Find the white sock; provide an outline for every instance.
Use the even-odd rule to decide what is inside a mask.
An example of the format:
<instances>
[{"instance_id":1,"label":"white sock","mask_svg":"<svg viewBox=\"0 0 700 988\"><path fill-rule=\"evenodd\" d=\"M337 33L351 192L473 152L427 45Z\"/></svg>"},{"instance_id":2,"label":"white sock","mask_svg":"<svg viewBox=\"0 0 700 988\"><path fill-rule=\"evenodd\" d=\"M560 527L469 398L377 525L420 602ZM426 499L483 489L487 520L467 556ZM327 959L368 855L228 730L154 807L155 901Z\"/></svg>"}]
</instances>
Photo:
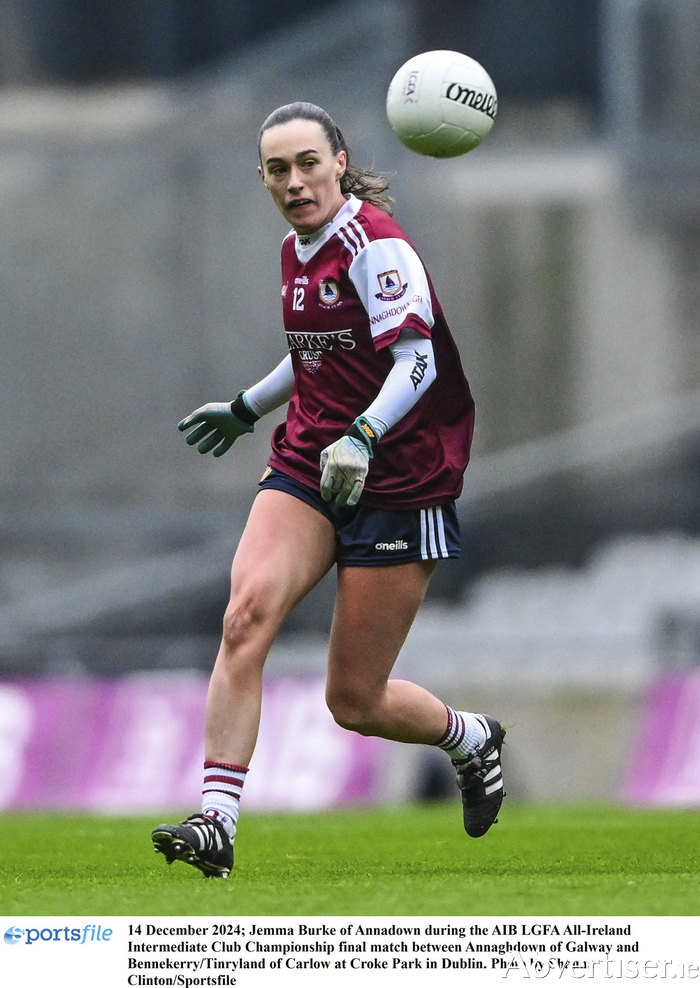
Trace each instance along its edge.
<instances>
[{"instance_id":1,"label":"white sock","mask_svg":"<svg viewBox=\"0 0 700 988\"><path fill-rule=\"evenodd\" d=\"M202 814L218 821L224 828L231 839L235 836L239 814L241 792L247 771L246 767L210 761L204 761L204 782L202 796Z\"/></svg>"},{"instance_id":2,"label":"white sock","mask_svg":"<svg viewBox=\"0 0 700 988\"><path fill-rule=\"evenodd\" d=\"M467 712L458 712L446 705L448 717L448 724L444 735L436 744L447 752L453 761L465 760L477 751L484 743L488 735L487 727L481 715Z\"/></svg>"}]
</instances>

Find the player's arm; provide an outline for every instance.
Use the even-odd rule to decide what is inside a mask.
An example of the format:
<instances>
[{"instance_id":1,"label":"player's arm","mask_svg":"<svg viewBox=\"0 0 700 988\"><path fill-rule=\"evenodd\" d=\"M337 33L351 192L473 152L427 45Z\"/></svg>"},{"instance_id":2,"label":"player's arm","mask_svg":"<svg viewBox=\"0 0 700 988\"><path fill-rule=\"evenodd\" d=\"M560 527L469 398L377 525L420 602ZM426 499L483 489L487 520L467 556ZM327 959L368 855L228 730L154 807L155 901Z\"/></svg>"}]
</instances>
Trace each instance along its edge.
<instances>
[{"instance_id":1,"label":"player's arm","mask_svg":"<svg viewBox=\"0 0 700 988\"><path fill-rule=\"evenodd\" d=\"M370 423L378 442L387 431L395 425L408 413L436 379L437 374L432 341L411 328L401 332L396 342L388 347L394 359L394 364L377 396L362 416Z\"/></svg>"},{"instance_id":2,"label":"player's arm","mask_svg":"<svg viewBox=\"0 0 700 988\"><path fill-rule=\"evenodd\" d=\"M377 396L364 413L356 418L343 437L322 451L321 458L321 494L326 501L335 496L338 503L352 506L357 503L362 492L376 445L387 431L405 416L436 379L435 357L431 340L411 328L401 332L396 342L389 347L394 359L394 364Z\"/></svg>"},{"instance_id":3,"label":"player's arm","mask_svg":"<svg viewBox=\"0 0 700 988\"><path fill-rule=\"evenodd\" d=\"M287 355L271 373L249 389L241 391L232 402L215 402L209 403L196 410L178 424L178 428L182 433L195 426L185 440L190 445L196 445L200 453L212 452L217 458L225 453L241 435L253 432L255 423L264 415L288 401L291 395L293 384L293 374L291 355Z\"/></svg>"},{"instance_id":4,"label":"player's arm","mask_svg":"<svg viewBox=\"0 0 700 988\"><path fill-rule=\"evenodd\" d=\"M358 255L350 266L349 275L368 314L376 348L388 346L395 361L378 395L364 413L355 420L342 438L321 452L321 494L326 501L335 496L338 503L352 506L358 502L364 486L376 445L384 434L407 414L436 378L435 360L430 334L434 322L428 278L422 262L410 244L398 237L371 241Z\"/></svg>"}]
</instances>

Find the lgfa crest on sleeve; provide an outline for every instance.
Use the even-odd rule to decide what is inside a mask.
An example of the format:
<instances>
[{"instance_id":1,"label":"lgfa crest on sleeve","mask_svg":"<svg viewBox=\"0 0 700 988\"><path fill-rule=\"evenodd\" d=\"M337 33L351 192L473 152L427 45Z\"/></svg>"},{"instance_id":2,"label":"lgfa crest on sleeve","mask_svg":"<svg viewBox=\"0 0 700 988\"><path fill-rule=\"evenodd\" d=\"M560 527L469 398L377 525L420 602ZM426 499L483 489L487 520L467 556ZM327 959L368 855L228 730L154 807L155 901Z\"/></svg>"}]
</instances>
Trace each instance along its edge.
<instances>
[{"instance_id":1,"label":"lgfa crest on sleeve","mask_svg":"<svg viewBox=\"0 0 700 988\"><path fill-rule=\"evenodd\" d=\"M375 297L380 300L387 301L392 301L402 297L408 287L408 283L403 283L399 272L396 268L377 275L381 291Z\"/></svg>"},{"instance_id":2,"label":"lgfa crest on sleeve","mask_svg":"<svg viewBox=\"0 0 700 988\"><path fill-rule=\"evenodd\" d=\"M340 289L338 284L334 279L328 278L320 281L318 286L319 296L322 303L329 306L335 304L340 299Z\"/></svg>"}]
</instances>

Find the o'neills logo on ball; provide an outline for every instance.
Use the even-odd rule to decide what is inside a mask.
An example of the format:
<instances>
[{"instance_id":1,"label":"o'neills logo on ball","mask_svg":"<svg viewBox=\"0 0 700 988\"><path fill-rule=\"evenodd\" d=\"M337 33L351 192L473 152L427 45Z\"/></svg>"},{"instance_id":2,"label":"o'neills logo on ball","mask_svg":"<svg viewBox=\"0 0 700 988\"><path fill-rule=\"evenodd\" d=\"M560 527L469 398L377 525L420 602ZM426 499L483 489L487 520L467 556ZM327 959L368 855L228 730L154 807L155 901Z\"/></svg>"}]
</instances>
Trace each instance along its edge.
<instances>
[{"instance_id":1,"label":"o'neills logo on ball","mask_svg":"<svg viewBox=\"0 0 700 988\"><path fill-rule=\"evenodd\" d=\"M497 112L497 98L493 95L484 91L460 85L458 82L448 84L444 95L449 100L460 103L483 113L494 120Z\"/></svg>"}]
</instances>

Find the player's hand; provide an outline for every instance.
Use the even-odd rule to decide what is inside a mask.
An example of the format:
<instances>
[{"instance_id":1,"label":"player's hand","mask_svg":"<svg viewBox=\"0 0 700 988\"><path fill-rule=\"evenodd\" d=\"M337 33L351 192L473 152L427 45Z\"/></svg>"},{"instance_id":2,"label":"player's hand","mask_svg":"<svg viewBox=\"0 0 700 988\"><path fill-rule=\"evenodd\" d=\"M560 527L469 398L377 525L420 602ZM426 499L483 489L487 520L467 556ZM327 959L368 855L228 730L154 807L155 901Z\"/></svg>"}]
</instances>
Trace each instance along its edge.
<instances>
[{"instance_id":1,"label":"player's hand","mask_svg":"<svg viewBox=\"0 0 700 988\"><path fill-rule=\"evenodd\" d=\"M193 446L197 444L198 451L203 454L212 451L215 457L219 457L226 453L240 436L254 431L254 426L243 421L232 412L232 402L211 402L196 410L178 424L178 429L183 433L193 426L197 426L186 438L187 445Z\"/></svg>"},{"instance_id":2,"label":"player's hand","mask_svg":"<svg viewBox=\"0 0 700 988\"><path fill-rule=\"evenodd\" d=\"M321 474L320 491L323 499L328 502L335 496L337 505L356 506L363 491L369 468L370 451L365 443L349 436L344 436L323 450L320 457Z\"/></svg>"}]
</instances>

